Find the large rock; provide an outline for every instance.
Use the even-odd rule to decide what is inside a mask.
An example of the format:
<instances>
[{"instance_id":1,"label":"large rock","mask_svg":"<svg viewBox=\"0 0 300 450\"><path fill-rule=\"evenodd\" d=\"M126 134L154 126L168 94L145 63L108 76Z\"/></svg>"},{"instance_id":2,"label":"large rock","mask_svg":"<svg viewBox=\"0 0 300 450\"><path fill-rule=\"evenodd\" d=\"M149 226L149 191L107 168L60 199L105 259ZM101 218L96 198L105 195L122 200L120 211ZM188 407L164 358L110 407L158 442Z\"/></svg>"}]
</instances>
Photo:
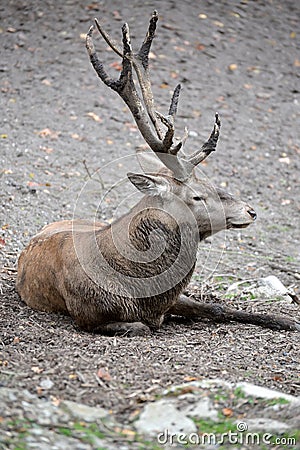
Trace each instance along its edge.
<instances>
[{"instance_id":1,"label":"large rock","mask_svg":"<svg viewBox=\"0 0 300 450\"><path fill-rule=\"evenodd\" d=\"M283 422L276 420L260 417L262 418L259 418L247 419L248 432L267 432L273 434L279 435L284 433L290 430L290 426L287 424Z\"/></svg>"},{"instance_id":2,"label":"large rock","mask_svg":"<svg viewBox=\"0 0 300 450\"><path fill-rule=\"evenodd\" d=\"M141 434L153 436L157 436L161 433L175 434L176 435L180 433L188 434L196 432L197 430L195 423L187 417L185 413L180 411L176 408L171 400L160 400L146 405L139 418L134 425L136 430Z\"/></svg>"},{"instance_id":3,"label":"large rock","mask_svg":"<svg viewBox=\"0 0 300 450\"><path fill-rule=\"evenodd\" d=\"M271 399L277 399L282 398L292 403L298 403L298 401L300 405L300 398L292 395L286 394L282 392L259 386L246 382L241 382L236 384L236 386L242 390L246 395L256 397L254 398Z\"/></svg>"},{"instance_id":4,"label":"large rock","mask_svg":"<svg viewBox=\"0 0 300 450\"><path fill-rule=\"evenodd\" d=\"M184 414L189 417L200 419L207 419L215 421L218 421L218 411L213 407L213 403L210 399L206 397L207 398L200 398L199 400L183 409Z\"/></svg>"}]
</instances>

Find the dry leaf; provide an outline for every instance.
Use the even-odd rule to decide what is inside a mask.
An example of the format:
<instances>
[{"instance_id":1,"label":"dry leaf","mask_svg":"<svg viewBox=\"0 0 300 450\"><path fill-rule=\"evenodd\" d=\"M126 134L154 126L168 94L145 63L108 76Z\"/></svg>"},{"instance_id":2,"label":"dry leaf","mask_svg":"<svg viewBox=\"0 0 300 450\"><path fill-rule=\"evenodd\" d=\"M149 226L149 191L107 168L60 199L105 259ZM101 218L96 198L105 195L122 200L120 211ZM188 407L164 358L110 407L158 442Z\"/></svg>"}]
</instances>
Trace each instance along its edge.
<instances>
[{"instance_id":1,"label":"dry leaf","mask_svg":"<svg viewBox=\"0 0 300 450\"><path fill-rule=\"evenodd\" d=\"M5 240L4 239L0 237L0 246L5 246L6 244Z\"/></svg>"},{"instance_id":2,"label":"dry leaf","mask_svg":"<svg viewBox=\"0 0 300 450\"><path fill-rule=\"evenodd\" d=\"M230 408L223 408L222 412L224 416L229 417L231 417L233 414L233 410Z\"/></svg>"},{"instance_id":3,"label":"dry leaf","mask_svg":"<svg viewBox=\"0 0 300 450\"><path fill-rule=\"evenodd\" d=\"M202 13L201 13L197 16L201 19L207 19L207 15Z\"/></svg>"},{"instance_id":4,"label":"dry leaf","mask_svg":"<svg viewBox=\"0 0 300 450\"><path fill-rule=\"evenodd\" d=\"M189 382L198 380L198 378L193 376L185 376L184 378L184 382L185 381Z\"/></svg>"},{"instance_id":5,"label":"dry leaf","mask_svg":"<svg viewBox=\"0 0 300 450\"><path fill-rule=\"evenodd\" d=\"M296 32L294 31L293 30L290 34L290 38L293 39L297 38L296 37Z\"/></svg>"},{"instance_id":6,"label":"dry leaf","mask_svg":"<svg viewBox=\"0 0 300 450\"><path fill-rule=\"evenodd\" d=\"M163 82L162 84L161 82L160 88L164 89L169 87L169 84L165 82Z\"/></svg>"},{"instance_id":7,"label":"dry leaf","mask_svg":"<svg viewBox=\"0 0 300 450\"><path fill-rule=\"evenodd\" d=\"M117 61L112 63L111 62L110 67L111 67L119 71L123 70L122 69L122 65L118 62Z\"/></svg>"},{"instance_id":8,"label":"dry leaf","mask_svg":"<svg viewBox=\"0 0 300 450\"><path fill-rule=\"evenodd\" d=\"M196 45L196 49L200 51L202 51L206 48L205 47L203 44L199 43Z\"/></svg>"},{"instance_id":9,"label":"dry leaf","mask_svg":"<svg viewBox=\"0 0 300 450\"><path fill-rule=\"evenodd\" d=\"M54 150L53 148L45 146L40 146L40 148L41 150L46 152L48 154L52 153Z\"/></svg>"},{"instance_id":10,"label":"dry leaf","mask_svg":"<svg viewBox=\"0 0 300 450\"><path fill-rule=\"evenodd\" d=\"M181 395L182 395L195 392L195 391L199 391L199 388L195 386L191 385L187 385L179 389L176 393L178 396Z\"/></svg>"},{"instance_id":11,"label":"dry leaf","mask_svg":"<svg viewBox=\"0 0 300 450\"><path fill-rule=\"evenodd\" d=\"M247 69L247 71L252 72L256 74L259 74L260 72L260 68L256 66L249 66Z\"/></svg>"},{"instance_id":12,"label":"dry leaf","mask_svg":"<svg viewBox=\"0 0 300 450\"><path fill-rule=\"evenodd\" d=\"M72 373L68 375L68 378L72 380L73 379L77 379L78 378L77 374L73 373Z\"/></svg>"},{"instance_id":13,"label":"dry leaf","mask_svg":"<svg viewBox=\"0 0 300 450\"><path fill-rule=\"evenodd\" d=\"M223 26L225 25L221 22L216 20L212 22L214 23L213 24L221 28L225 27Z\"/></svg>"},{"instance_id":14,"label":"dry leaf","mask_svg":"<svg viewBox=\"0 0 300 450\"><path fill-rule=\"evenodd\" d=\"M102 119L96 114L92 112L88 112L86 115L89 117L91 117L94 121L98 122L102 122Z\"/></svg>"},{"instance_id":15,"label":"dry leaf","mask_svg":"<svg viewBox=\"0 0 300 450\"><path fill-rule=\"evenodd\" d=\"M114 19L118 20L122 20L122 18L119 12L119 11L116 10L114 11L113 12Z\"/></svg>"},{"instance_id":16,"label":"dry leaf","mask_svg":"<svg viewBox=\"0 0 300 450\"><path fill-rule=\"evenodd\" d=\"M60 132L57 132L52 130L48 128L46 128L36 133L40 136L40 137L45 138L49 137L50 139L55 140L59 138Z\"/></svg>"},{"instance_id":17,"label":"dry leaf","mask_svg":"<svg viewBox=\"0 0 300 450\"><path fill-rule=\"evenodd\" d=\"M234 17L240 18L241 17L239 13L232 11L231 10L230 15L232 15Z\"/></svg>"},{"instance_id":18,"label":"dry leaf","mask_svg":"<svg viewBox=\"0 0 300 450\"><path fill-rule=\"evenodd\" d=\"M300 67L300 60L296 58L294 62L294 66L296 67Z\"/></svg>"},{"instance_id":19,"label":"dry leaf","mask_svg":"<svg viewBox=\"0 0 300 450\"><path fill-rule=\"evenodd\" d=\"M111 381L111 377L109 373L106 369L102 368L99 368L97 372L97 376L101 379L107 381Z\"/></svg>"},{"instance_id":20,"label":"dry leaf","mask_svg":"<svg viewBox=\"0 0 300 450\"><path fill-rule=\"evenodd\" d=\"M39 395L39 396L43 394L43 389L39 386L37 386L36 389L37 395Z\"/></svg>"},{"instance_id":21,"label":"dry leaf","mask_svg":"<svg viewBox=\"0 0 300 450\"><path fill-rule=\"evenodd\" d=\"M81 141L85 140L83 139L85 138L81 136L76 133L72 133L74 134L71 134L71 137L76 140Z\"/></svg>"},{"instance_id":22,"label":"dry leaf","mask_svg":"<svg viewBox=\"0 0 300 450\"><path fill-rule=\"evenodd\" d=\"M46 79L43 79L41 83L47 86L51 86L52 84L50 80Z\"/></svg>"},{"instance_id":23,"label":"dry leaf","mask_svg":"<svg viewBox=\"0 0 300 450\"><path fill-rule=\"evenodd\" d=\"M233 63L234 64L230 64L228 67L228 68L230 71L234 71L237 70L238 67L237 64Z\"/></svg>"},{"instance_id":24,"label":"dry leaf","mask_svg":"<svg viewBox=\"0 0 300 450\"><path fill-rule=\"evenodd\" d=\"M136 434L135 431L128 429L122 429L121 434L131 437L131 436L134 437L135 437Z\"/></svg>"},{"instance_id":25,"label":"dry leaf","mask_svg":"<svg viewBox=\"0 0 300 450\"><path fill-rule=\"evenodd\" d=\"M137 125L136 125L131 122L125 122L125 127L129 129L132 132L137 132L138 128L137 129Z\"/></svg>"},{"instance_id":26,"label":"dry leaf","mask_svg":"<svg viewBox=\"0 0 300 450\"><path fill-rule=\"evenodd\" d=\"M58 407L60 405L61 401L59 398L52 396L50 396L51 400L51 402L54 406Z\"/></svg>"},{"instance_id":27,"label":"dry leaf","mask_svg":"<svg viewBox=\"0 0 300 450\"><path fill-rule=\"evenodd\" d=\"M86 6L86 9L98 11L99 9L99 4L95 2L96 3L92 3Z\"/></svg>"},{"instance_id":28,"label":"dry leaf","mask_svg":"<svg viewBox=\"0 0 300 450\"><path fill-rule=\"evenodd\" d=\"M130 414L129 418L129 422L132 422L137 419L141 412L141 410L140 409L136 409Z\"/></svg>"},{"instance_id":29,"label":"dry leaf","mask_svg":"<svg viewBox=\"0 0 300 450\"><path fill-rule=\"evenodd\" d=\"M176 51L185 52L186 51L185 47L181 46L174 46L174 48Z\"/></svg>"}]
</instances>

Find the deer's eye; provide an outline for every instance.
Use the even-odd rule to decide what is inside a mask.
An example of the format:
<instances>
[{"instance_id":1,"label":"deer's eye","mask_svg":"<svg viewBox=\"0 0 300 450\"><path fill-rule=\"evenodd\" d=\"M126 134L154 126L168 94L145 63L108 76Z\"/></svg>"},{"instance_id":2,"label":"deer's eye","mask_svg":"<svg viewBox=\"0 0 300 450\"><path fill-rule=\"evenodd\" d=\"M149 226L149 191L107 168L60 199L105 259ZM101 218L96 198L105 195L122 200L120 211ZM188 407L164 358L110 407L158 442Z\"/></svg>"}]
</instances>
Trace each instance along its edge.
<instances>
[{"instance_id":1,"label":"deer's eye","mask_svg":"<svg viewBox=\"0 0 300 450\"><path fill-rule=\"evenodd\" d=\"M195 201L205 201L204 197L198 196L194 196L193 199Z\"/></svg>"}]
</instances>

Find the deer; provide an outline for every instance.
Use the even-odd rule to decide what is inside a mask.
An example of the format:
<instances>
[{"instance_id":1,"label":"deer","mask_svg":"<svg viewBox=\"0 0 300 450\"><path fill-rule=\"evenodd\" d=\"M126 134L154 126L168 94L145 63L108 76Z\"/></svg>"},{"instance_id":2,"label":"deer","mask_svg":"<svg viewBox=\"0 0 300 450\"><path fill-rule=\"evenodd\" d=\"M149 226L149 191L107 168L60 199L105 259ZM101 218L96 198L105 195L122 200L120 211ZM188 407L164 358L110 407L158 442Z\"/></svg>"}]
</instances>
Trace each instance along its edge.
<instances>
[{"instance_id":1,"label":"deer","mask_svg":"<svg viewBox=\"0 0 300 450\"><path fill-rule=\"evenodd\" d=\"M200 302L184 294L195 269L198 245L206 238L222 230L246 228L256 220L256 213L250 205L204 179L196 177L195 168L216 149L221 125L219 114L215 114L214 126L208 140L199 148L188 154L183 151L183 146L188 136L188 130L178 142L175 138L175 119L181 86L177 85L171 98L168 114L164 115L156 110L150 77L149 54L158 19L158 14L155 10L151 17L146 35L137 53L133 52L130 39L129 25L125 23L122 28L123 49L118 46L95 18L96 28L109 46L122 60L122 68L118 79L110 78L96 52L93 40L95 26L91 26L86 36L86 48L93 68L103 83L117 93L128 107L148 148L136 152L143 173L128 172L127 176L132 185L144 195L130 210L110 224L82 219L64 220L46 225L29 243L19 256L16 288L22 300L32 309L69 315L80 330L110 335L145 336L160 329L166 317L181 316L193 319L207 319L217 322L236 322L253 324L276 330L300 330L300 324L291 318L236 310L217 303Z\"/></svg>"}]
</instances>

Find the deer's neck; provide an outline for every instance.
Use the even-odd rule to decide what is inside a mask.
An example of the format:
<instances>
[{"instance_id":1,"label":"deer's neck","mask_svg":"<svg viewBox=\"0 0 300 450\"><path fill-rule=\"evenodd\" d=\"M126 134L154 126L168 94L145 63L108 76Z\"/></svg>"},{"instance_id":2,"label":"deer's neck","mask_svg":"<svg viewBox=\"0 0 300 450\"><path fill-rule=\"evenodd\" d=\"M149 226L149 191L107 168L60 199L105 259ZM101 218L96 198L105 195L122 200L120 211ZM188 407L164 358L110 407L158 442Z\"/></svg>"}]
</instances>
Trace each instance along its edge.
<instances>
[{"instance_id":1,"label":"deer's neck","mask_svg":"<svg viewBox=\"0 0 300 450\"><path fill-rule=\"evenodd\" d=\"M116 269L126 275L134 277L147 277L159 275L173 267L175 269L170 272L170 276L181 278L190 272L196 261L198 235L188 224L177 220L175 212L165 210L164 206L160 199L155 197L145 197L128 213L114 223L103 233L98 236L99 245L106 260Z\"/></svg>"}]
</instances>

